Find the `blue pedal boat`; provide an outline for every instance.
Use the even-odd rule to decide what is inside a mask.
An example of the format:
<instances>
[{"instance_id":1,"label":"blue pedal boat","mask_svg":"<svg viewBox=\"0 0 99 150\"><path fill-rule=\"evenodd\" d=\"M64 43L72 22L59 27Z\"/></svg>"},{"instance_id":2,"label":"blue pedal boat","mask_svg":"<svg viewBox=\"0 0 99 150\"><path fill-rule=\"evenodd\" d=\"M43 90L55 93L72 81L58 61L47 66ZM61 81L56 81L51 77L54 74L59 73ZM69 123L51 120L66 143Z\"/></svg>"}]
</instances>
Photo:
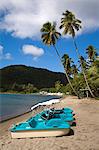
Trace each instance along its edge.
<instances>
[{"instance_id":1,"label":"blue pedal boat","mask_svg":"<svg viewBox=\"0 0 99 150\"><path fill-rule=\"evenodd\" d=\"M63 109L58 110L54 109L48 109L44 111L43 111L35 116L35 119L38 120L48 120L54 118L60 119L59 118L67 122L68 122L71 126L75 119L75 117L74 119L72 112L74 111L70 111L72 110L66 108L66 109L63 110ZM70 110L68 111L63 111L65 110Z\"/></svg>"},{"instance_id":2,"label":"blue pedal boat","mask_svg":"<svg viewBox=\"0 0 99 150\"><path fill-rule=\"evenodd\" d=\"M73 110L70 108L69 108L65 107L67 108L58 109L54 109L56 113L73 113Z\"/></svg>"},{"instance_id":3,"label":"blue pedal boat","mask_svg":"<svg viewBox=\"0 0 99 150\"><path fill-rule=\"evenodd\" d=\"M25 122L21 123L17 125L15 125L10 129L12 138L21 138L36 137L42 137L57 136L67 135L70 131L70 127L69 123L67 123L61 119L59 118L53 118L49 120L43 121L39 121L37 120L33 117L31 118Z\"/></svg>"}]
</instances>

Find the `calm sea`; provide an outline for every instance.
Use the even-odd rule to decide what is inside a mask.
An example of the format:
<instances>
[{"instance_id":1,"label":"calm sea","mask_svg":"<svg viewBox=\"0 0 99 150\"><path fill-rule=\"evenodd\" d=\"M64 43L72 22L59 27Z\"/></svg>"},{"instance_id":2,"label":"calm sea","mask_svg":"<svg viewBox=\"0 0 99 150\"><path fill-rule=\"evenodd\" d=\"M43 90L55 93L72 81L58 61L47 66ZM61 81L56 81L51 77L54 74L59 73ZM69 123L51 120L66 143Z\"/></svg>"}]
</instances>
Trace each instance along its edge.
<instances>
[{"instance_id":1,"label":"calm sea","mask_svg":"<svg viewBox=\"0 0 99 150\"><path fill-rule=\"evenodd\" d=\"M50 100L56 98L60 98L57 96L48 96L33 94L32 95L28 94L0 94L0 121L2 121L13 117L24 113L30 111L31 106L32 106L40 102L42 102Z\"/></svg>"}]
</instances>

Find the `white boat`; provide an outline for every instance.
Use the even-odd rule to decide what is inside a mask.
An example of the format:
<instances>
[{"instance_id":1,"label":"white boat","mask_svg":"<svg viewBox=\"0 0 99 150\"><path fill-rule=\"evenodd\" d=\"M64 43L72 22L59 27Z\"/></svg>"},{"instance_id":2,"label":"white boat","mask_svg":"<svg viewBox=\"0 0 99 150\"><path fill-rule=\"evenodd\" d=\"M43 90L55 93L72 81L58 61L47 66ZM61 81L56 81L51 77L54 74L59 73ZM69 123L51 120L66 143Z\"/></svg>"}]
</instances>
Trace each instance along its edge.
<instances>
[{"instance_id":1,"label":"white boat","mask_svg":"<svg viewBox=\"0 0 99 150\"><path fill-rule=\"evenodd\" d=\"M14 138L25 138L32 137L30 138L35 137L45 137L56 136L60 136L67 135L70 131L70 125L62 120L60 119L52 119L45 121L47 122L43 121L38 121L38 122L33 119L35 118L29 118L31 119L23 123L21 123L17 125L15 125L10 129L11 133L11 137Z\"/></svg>"}]
</instances>

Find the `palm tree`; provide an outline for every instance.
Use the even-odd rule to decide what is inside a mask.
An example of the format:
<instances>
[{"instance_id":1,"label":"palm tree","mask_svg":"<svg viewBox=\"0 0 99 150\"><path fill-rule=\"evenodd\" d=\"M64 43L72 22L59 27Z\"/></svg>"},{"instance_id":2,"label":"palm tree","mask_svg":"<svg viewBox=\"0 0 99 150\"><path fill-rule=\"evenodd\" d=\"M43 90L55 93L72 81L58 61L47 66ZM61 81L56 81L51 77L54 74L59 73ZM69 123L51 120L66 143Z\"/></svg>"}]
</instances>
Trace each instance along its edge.
<instances>
[{"instance_id":1,"label":"palm tree","mask_svg":"<svg viewBox=\"0 0 99 150\"><path fill-rule=\"evenodd\" d=\"M62 57L62 62L65 69L69 77L71 74L71 63L73 62L71 58L70 59L68 54L64 54Z\"/></svg>"},{"instance_id":2,"label":"palm tree","mask_svg":"<svg viewBox=\"0 0 99 150\"><path fill-rule=\"evenodd\" d=\"M65 17L61 18L61 22L60 29L64 28L63 34L65 35L68 34L72 36L74 45L76 50L77 55L80 61L80 58L80 54L79 54L77 45L75 39L75 32L79 30L81 27L81 21L78 19L76 19L75 15L71 12L67 10L64 14L63 12L63 16ZM92 96L93 98L94 96L94 95L91 90L88 83L85 72L84 73L84 69L82 63L80 62L81 64L81 66L84 77L87 87L90 92Z\"/></svg>"},{"instance_id":3,"label":"palm tree","mask_svg":"<svg viewBox=\"0 0 99 150\"><path fill-rule=\"evenodd\" d=\"M43 24L43 27L41 29L42 36L41 37L44 44L49 45L47 46L53 45L53 46L55 50L62 65L63 65L62 62L61 57L55 45L57 40L58 40L61 35L60 33L56 31L56 24L53 23L52 25L50 22L46 22L48 23ZM76 96L77 95L78 95L74 88L73 87L70 81L67 73L65 69L64 69L67 79L72 89Z\"/></svg>"},{"instance_id":4,"label":"palm tree","mask_svg":"<svg viewBox=\"0 0 99 150\"><path fill-rule=\"evenodd\" d=\"M61 18L61 22L60 29L64 28L63 34L65 35L68 34L72 35L73 39L75 36L75 30L77 30L78 31L81 27L80 23L81 25L81 21L75 18L75 15L71 12L67 10L64 14L63 12L63 16L65 17Z\"/></svg>"},{"instance_id":5,"label":"palm tree","mask_svg":"<svg viewBox=\"0 0 99 150\"><path fill-rule=\"evenodd\" d=\"M76 65L74 63L71 67L72 71L72 74L74 78L75 78L78 73L78 69Z\"/></svg>"},{"instance_id":6,"label":"palm tree","mask_svg":"<svg viewBox=\"0 0 99 150\"><path fill-rule=\"evenodd\" d=\"M90 62L94 62L98 54L97 53L95 48L91 45L89 45L88 48L86 48L87 53L86 51L87 55L88 53L88 57L90 60Z\"/></svg>"},{"instance_id":7,"label":"palm tree","mask_svg":"<svg viewBox=\"0 0 99 150\"><path fill-rule=\"evenodd\" d=\"M52 45L53 45L58 56L59 57L60 57L59 53L55 45L57 40L58 40L61 35L60 33L56 31L56 24L53 23L52 25L50 22L46 22L48 23L43 24L43 27L41 29L42 36L41 37L44 44L49 46Z\"/></svg>"},{"instance_id":8,"label":"palm tree","mask_svg":"<svg viewBox=\"0 0 99 150\"><path fill-rule=\"evenodd\" d=\"M77 62L80 62L80 68L82 63L82 65L83 69L86 70L88 69L88 65L87 62L83 56L80 56L80 61Z\"/></svg>"}]
</instances>

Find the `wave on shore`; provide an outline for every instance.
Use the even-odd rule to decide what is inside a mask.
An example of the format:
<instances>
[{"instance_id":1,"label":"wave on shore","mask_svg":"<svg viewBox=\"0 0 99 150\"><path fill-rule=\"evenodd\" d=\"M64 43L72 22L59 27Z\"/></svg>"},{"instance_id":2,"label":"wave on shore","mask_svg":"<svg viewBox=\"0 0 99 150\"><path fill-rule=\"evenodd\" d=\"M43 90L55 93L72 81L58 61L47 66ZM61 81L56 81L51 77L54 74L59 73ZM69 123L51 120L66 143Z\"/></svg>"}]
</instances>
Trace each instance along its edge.
<instances>
[{"instance_id":1,"label":"wave on shore","mask_svg":"<svg viewBox=\"0 0 99 150\"><path fill-rule=\"evenodd\" d=\"M51 105L57 103L61 102L60 101L60 99L53 99L48 101L40 103L39 103L31 107L31 111L32 110L38 107L38 106L42 106Z\"/></svg>"}]
</instances>

